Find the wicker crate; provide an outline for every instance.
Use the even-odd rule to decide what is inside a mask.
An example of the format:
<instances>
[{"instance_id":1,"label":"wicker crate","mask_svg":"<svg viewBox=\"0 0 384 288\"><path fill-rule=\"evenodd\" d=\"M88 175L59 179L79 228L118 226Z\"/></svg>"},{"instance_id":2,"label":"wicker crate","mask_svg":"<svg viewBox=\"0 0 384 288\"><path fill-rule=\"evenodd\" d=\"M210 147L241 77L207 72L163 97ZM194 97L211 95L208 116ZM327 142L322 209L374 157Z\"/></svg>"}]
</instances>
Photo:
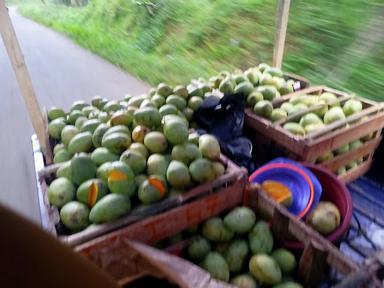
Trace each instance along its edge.
<instances>
[{"instance_id":1,"label":"wicker crate","mask_svg":"<svg viewBox=\"0 0 384 288\"><path fill-rule=\"evenodd\" d=\"M40 212L43 228L55 236L65 243L71 246L75 246L112 231L139 221L149 216L157 214L176 206L182 205L188 202L210 193L227 189L231 189L231 187L237 187L239 178L241 179L246 178L246 172L224 156L219 160L226 166L226 173L213 181L197 186L182 194L166 198L165 200L147 207L134 209L126 216L110 223L98 225L91 225L84 230L70 235L66 235L61 232L59 223L60 219L58 209L54 207L50 206L47 195L47 190L48 186L60 164L44 167L43 158L38 148L36 139L33 136L35 166L37 177L37 186L39 201Z\"/></svg>"},{"instance_id":2,"label":"wicker crate","mask_svg":"<svg viewBox=\"0 0 384 288\"><path fill-rule=\"evenodd\" d=\"M195 224L199 223L238 205L247 204L258 212L262 212L270 217L273 231L276 239L283 243L285 239L294 238L306 244L300 258L298 272L299 279L304 283L305 287L311 287L309 283L318 283L328 268L332 268L342 275L354 275L359 271L359 267L353 262L347 258L332 244L322 236L292 215L286 209L269 198L256 186L252 186L243 191L238 186L236 189L226 190L208 196L180 207L175 208L162 214L151 217L140 223L126 227L77 247L76 251L83 255L108 272L121 284L126 284L145 275L156 275L160 272L162 276L175 281L182 287L232 287L225 283L214 281L199 268L184 260L149 247L139 244L132 243L131 240L137 240L147 244L151 244L176 234ZM365 284L375 278L370 274L366 274ZM181 249L186 242L180 242L176 250ZM132 246L136 252L132 256ZM179 275L173 275L176 270ZM377 287L372 284L368 287Z\"/></svg>"},{"instance_id":3,"label":"wicker crate","mask_svg":"<svg viewBox=\"0 0 384 288\"><path fill-rule=\"evenodd\" d=\"M338 177L348 183L367 172L372 162L374 152L381 140L381 131L384 125L384 105L367 99L359 98L363 105L363 110L356 114L346 117L346 119L337 121L305 136L301 136L293 135L282 127L286 122L322 107L323 104L319 104L312 107L289 116L285 119L273 123L267 119L261 117L254 114L252 110L247 109L245 113L245 122L247 127L252 130L252 138L256 143L258 149L267 143L274 143L283 148L286 155L291 158L302 161L313 162L320 156L328 151L332 151L354 140L360 139L371 133L374 134L373 138L365 142L359 148L337 156L331 160L320 164L335 172L341 167L351 162L360 158L364 160L361 164ZM277 99L273 103L274 107L278 107L283 103L296 96L308 94L313 95L318 95L324 92L330 92L335 94L342 103L353 97L346 93L322 86L308 88L289 94ZM361 121L362 117L367 117L367 120Z\"/></svg>"}]
</instances>

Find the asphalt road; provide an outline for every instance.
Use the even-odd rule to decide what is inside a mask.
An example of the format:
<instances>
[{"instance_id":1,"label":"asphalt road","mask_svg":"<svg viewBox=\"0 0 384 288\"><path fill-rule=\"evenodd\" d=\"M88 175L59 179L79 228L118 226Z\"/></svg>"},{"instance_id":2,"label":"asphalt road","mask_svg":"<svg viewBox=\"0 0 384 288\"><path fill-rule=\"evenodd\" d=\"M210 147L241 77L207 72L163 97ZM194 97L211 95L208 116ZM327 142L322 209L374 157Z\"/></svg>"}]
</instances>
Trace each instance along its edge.
<instances>
[{"instance_id":1,"label":"asphalt road","mask_svg":"<svg viewBox=\"0 0 384 288\"><path fill-rule=\"evenodd\" d=\"M19 15L14 8L9 8L10 15L28 67L34 86L41 107L59 106L68 109L74 100L90 100L95 94L111 99L121 98L125 93L136 94L148 91L149 85L131 76L120 69L88 51L81 48L66 37L31 21ZM31 142L31 136L34 132L22 97L19 90L9 59L2 41L0 41L0 156L0 202L14 209L30 219L39 222L39 216Z\"/></svg>"}]
</instances>

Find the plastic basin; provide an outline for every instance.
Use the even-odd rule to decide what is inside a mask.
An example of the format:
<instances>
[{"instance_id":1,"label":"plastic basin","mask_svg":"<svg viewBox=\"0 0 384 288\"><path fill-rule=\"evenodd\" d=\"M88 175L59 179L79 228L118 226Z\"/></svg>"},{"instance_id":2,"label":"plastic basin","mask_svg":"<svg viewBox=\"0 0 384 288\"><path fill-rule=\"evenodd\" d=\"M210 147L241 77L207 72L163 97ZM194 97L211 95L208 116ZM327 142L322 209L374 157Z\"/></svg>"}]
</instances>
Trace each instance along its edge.
<instances>
[{"instance_id":1,"label":"plastic basin","mask_svg":"<svg viewBox=\"0 0 384 288\"><path fill-rule=\"evenodd\" d=\"M272 180L280 182L288 187L292 193L293 201L292 205L288 209L291 213L295 215L300 219L306 216L312 207L314 196L314 189L313 184L308 174L304 170L297 166L290 163L268 163L252 173L249 178L249 182L254 183L260 183L260 184L266 180Z\"/></svg>"},{"instance_id":2,"label":"plastic basin","mask_svg":"<svg viewBox=\"0 0 384 288\"><path fill-rule=\"evenodd\" d=\"M328 240L337 245L341 239L345 234L348 230L352 215L353 206L352 199L350 193L345 184L338 180L336 176L326 169L316 165L308 163L301 163L306 167L310 169L315 175L317 177L323 188L322 196L321 200L331 202L336 205L340 212L341 218L341 222L339 227L333 232L329 235L325 236ZM304 249L304 244L300 242L287 241L283 245L290 249L300 250Z\"/></svg>"}]
</instances>

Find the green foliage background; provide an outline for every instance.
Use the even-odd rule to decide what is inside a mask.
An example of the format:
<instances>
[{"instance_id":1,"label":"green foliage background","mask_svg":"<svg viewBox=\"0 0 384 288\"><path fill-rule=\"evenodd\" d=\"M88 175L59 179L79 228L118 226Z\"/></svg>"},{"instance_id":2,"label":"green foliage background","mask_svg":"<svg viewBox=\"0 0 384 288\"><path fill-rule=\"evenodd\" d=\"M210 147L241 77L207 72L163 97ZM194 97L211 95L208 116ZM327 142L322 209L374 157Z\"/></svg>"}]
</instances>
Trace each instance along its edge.
<instances>
[{"instance_id":1,"label":"green foliage background","mask_svg":"<svg viewBox=\"0 0 384 288\"><path fill-rule=\"evenodd\" d=\"M80 8L56 3L65 1L58 0L50 1L45 5L36 0L18 1L19 9L22 14L68 35L78 43L154 85L162 81L174 84L188 82L191 78L212 76L221 70L243 69L261 62L270 63L272 59L275 30L275 22L276 0L140 0L90 0L88 4ZM315 84L324 84L337 88L352 91L362 96L384 101L384 4L382 0L292 0L284 62L284 69L308 78Z\"/></svg>"}]
</instances>

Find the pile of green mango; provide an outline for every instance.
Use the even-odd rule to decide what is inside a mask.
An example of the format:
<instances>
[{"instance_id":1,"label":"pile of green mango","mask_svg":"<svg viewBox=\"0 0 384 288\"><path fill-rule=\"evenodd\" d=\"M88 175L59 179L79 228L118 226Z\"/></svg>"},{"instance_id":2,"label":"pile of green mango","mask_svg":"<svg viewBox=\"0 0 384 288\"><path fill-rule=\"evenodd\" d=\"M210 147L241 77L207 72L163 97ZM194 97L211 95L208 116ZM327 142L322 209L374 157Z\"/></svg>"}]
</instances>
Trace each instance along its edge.
<instances>
[{"instance_id":1,"label":"pile of green mango","mask_svg":"<svg viewBox=\"0 0 384 288\"><path fill-rule=\"evenodd\" d=\"M309 112L300 117L294 118L289 122L285 123L283 127L293 134L302 136L325 127L325 126L337 121L342 120L351 115L358 113L362 110L362 104L360 100L354 99L347 100L344 104L341 103L335 94L329 92L325 92L320 95L300 95L292 98L287 102L283 103L280 107L273 110L273 112L280 111L281 117L277 117L272 120L278 120L305 109L310 108L315 105L322 104L321 108L317 109L313 112Z\"/></svg>"},{"instance_id":2,"label":"pile of green mango","mask_svg":"<svg viewBox=\"0 0 384 288\"><path fill-rule=\"evenodd\" d=\"M62 163L48 189L49 203L59 209L62 223L72 232L80 231L92 223L99 224L113 221L129 213L133 206L147 206L162 200L170 195L180 194L201 183L211 181L225 173L226 168L220 161L220 144L214 136L207 134L201 136L191 130L193 113L203 101L204 93L212 90L211 86L198 81L190 84L186 87L182 86L171 87L163 83L145 95L133 96L127 95L122 101L108 100L95 96L90 104L80 101L75 101L69 111L54 107L48 111L49 124L48 129L50 137L58 143L54 148L54 163Z\"/></svg>"},{"instance_id":3,"label":"pile of green mango","mask_svg":"<svg viewBox=\"0 0 384 288\"><path fill-rule=\"evenodd\" d=\"M197 264L209 272L211 276L219 280L227 282L242 288L270 287L279 288L301 288L302 285L294 281L292 277L297 265L295 256L288 249L274 247L274 238L267 222L261 220L257 221L255 213L248 207L240 206L233 209L221 217L217 216L206 221L198 228L187 249L187 255L188 259Z\"/></svg>"},{"instance_id":4,"label":"pile of green mango","mask_svg":"<svg viewBox=\"0 0 384 288\"><path fill-rule=\"evenodd\" d=\"M285 119L290 116L317 105L321 105L320 107L312 112L309 112L301 116L292 118L290 122L286 122L282 127L295 135L303 136L320 129L336 121L344 119L349 116L360 112L364 108L360 100L352 98L341 104L338 98L334 93L326 92L319 95L306 94L304 95L297 95L282 103L277 107L273 107L272 100L280 96L275 87L264 88L263 86L259 86L256 90L262 89L263 97L259 96L254 98L254 101L247 101L248 105L254 110L255 114L268 119L273 122ZM273 97L266 98L264 94L268 91L268 95L273 89L274 93L270 93ZM264 75L269 70L264 70Z\"/></svg>"}]
</instances>

